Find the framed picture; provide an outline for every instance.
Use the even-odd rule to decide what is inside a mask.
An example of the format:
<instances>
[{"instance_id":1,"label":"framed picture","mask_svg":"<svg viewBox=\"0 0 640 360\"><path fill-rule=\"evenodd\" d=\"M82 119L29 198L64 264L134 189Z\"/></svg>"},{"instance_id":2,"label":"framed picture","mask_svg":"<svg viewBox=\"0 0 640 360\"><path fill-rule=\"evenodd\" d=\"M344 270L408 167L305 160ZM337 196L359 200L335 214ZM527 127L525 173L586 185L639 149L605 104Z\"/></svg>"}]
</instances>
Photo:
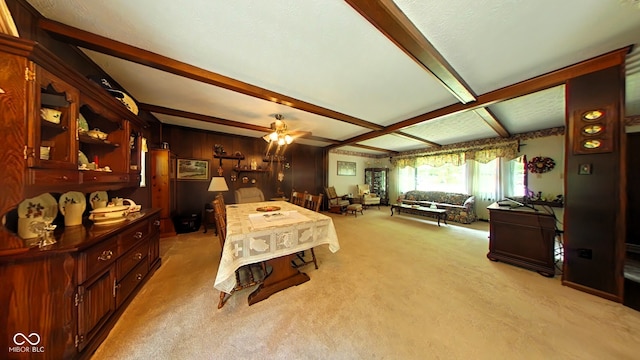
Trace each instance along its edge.
<instances>
[{"instance_id":1,"label":"framed picture","mask_svg":"<svg viewBox=\"0 0 640 360\"><path fill-rule=\"evenodd\" d=\"M209 160L187 159L177 159L177 180L202 180L209 181Z\"/></svg>"},{"instance_id":2,"label":"framed picture","mask_svg":"<svg viewBox=\"0 0 640 360\"><path fill-rule=\"evenodd\" d=\"M337 175L350 176L355 176L356 174L356 162L337 161Z\"/></svg>"}]
</instances>

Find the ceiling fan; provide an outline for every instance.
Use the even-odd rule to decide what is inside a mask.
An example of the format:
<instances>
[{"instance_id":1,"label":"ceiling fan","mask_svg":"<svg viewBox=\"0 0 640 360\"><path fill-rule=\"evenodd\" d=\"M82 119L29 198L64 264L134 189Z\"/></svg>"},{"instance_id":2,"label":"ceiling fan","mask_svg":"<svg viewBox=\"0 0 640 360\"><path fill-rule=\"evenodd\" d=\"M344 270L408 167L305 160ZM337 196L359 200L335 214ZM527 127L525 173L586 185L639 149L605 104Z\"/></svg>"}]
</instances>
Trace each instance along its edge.
<instances>
[{"instance_id":1,"label":"ceiling fan","mask_svg":"<svg viewBox=\"0 0 640 360\"><path fill-rule=\"evenodd\" d=\"M276 120L270 124L271 132L262 137L268 144L265 156L266 158L275 159L277 160L282 158L287 146L293 142L296 137L305 136L310 136L312 132L302 132L298 131L290 132L288 129L286 124L283 120L283 114L275 114L274 116Z\"/></svg>"}]
</instances>

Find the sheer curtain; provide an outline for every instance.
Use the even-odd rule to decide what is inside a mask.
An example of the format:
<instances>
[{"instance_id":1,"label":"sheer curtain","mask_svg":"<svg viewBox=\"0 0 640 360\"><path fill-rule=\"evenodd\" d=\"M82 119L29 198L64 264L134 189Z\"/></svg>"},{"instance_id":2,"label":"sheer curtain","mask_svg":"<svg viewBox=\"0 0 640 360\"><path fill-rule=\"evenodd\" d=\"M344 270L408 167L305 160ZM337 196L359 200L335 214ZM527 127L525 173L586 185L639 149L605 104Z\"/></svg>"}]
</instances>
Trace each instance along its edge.
<instances>
[{"instance_id":1,"label":"sheer curtain","mask_svg":"<svg viewBox=\"0 0 640 360\"><path fill-rule=\"evenodd\" d=\"M475 161L469 161L470 181L468 192L476 197L475 205L477 214L480 219L488 219L489 213L486 207L492 203L500 200L508 196L514 196L519 197L524 195L524 176L522 158L511 160L500 157L485 164Z\"/></svg>"}]
</instances>

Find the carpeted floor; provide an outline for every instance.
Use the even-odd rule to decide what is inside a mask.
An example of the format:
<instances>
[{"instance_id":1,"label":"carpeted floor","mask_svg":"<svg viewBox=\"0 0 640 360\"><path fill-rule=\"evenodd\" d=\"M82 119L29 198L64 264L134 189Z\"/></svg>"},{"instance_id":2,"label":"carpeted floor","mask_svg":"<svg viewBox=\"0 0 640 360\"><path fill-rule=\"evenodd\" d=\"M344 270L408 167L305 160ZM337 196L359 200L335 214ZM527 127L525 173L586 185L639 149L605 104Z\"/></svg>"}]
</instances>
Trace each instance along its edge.
<instances>
[{"instance_id":1,"label":"carpeted floor","mask_svg":"<svg viewBox=\"0 0 640 360\"><path fill-rule=\"evenodd\" d=\"M421 217L389 215L389 208L369 209L357 217L332 214L342 249L333 255L325 245L316 249L320 269L304 267L311 281L273 295L268 299L252 306L246 305L250 289L235 293L222 310L217 310L218 292L213 287L220 251L218 241L211 232L183 234L160 240L163 264L133 301L92 359L638 359L640 352L640 313L617 303L562 286L559 277L547 278L529 270L487 260L488 225L485 221L469 225L453 224L437 227L434 221Z\"/></svg>"}]
</instances>

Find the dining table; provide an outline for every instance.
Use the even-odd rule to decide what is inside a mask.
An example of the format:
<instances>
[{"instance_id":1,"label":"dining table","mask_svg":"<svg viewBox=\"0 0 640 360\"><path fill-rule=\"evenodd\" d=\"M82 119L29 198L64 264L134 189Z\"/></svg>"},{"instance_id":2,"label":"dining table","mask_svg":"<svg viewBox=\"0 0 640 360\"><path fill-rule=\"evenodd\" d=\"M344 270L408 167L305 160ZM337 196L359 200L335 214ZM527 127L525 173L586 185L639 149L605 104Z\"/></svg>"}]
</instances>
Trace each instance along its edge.
<instances>
[{"instance_id":1,"label":"dining table","mask_svg":"<svg viewBox=\"0 0 640 360\"><path fill-rule=\"evenodd\" d=\"M268 201L226 205L227 223L227 233L214 285L216 289L231 294L236 284L235 272L242 266L266 261L268 271L263 283L248 296L249 306L267 298L271 295L292 286L296 286L310 280L309 276L292 265L297 253L322 245L327 244L333 254L340 249L337 233L331 217L285 201Z\"/></svg>"}]
</instances>

